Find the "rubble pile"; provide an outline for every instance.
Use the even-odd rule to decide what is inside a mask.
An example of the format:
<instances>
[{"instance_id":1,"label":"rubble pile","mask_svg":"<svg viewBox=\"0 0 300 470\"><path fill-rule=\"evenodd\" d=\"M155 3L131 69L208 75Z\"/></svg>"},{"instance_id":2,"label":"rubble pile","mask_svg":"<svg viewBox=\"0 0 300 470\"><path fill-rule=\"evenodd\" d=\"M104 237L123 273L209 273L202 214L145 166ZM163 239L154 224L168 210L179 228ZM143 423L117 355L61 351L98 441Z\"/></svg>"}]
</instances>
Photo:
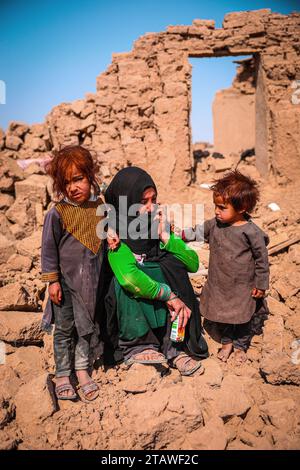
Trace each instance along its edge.
<instances>
[{"instance_id":1,"label":"rubble pile","mask_svg":"<svg viewBox=\"0 0 300 470\"><path fill-rule=\"evenodd\" d=\"M299 36L300 14L286 16L262 10L227 14L221 29L215 29L213 21L195 20L191 26L170 26L166 32L146 35L136 41L132 52L114 55L111 67L97 78L97 92L72 103L63 103L52 110L43 124L28 125L12 121L6 133L0 132L0 449L285 449L300 449L300 319L298 314L300 302L299 188L297 181L299 174L299 107L291 104L289 92L291 82L299 73ZM192 377L183 377L173 369L135 364L129 369L124 365L105 367L99 361L93 375L100 386L100 397L90 404L56 401L53 391L54 364L51 335L44 334L40 328L46 286L40 281L40 255L43 218L52 203L52 188L44 169L52 149L68 143L80 143L91 150L99 166L99 180L108 183L117 170L131 163L144 167L158 183L161 202L173 202L180 197L180 202L204 202L206 217L213 217L213 205L208 183L235 166L259 181L262 196L253 218L270 236L271 287L268 296L270 314L264 325L263 334L254 337L245 364L237 366L231 358L226 365L216 358L219 342L207 324L203 326L211 355L204 362L205 374ZM250 147L235 155L222 154L205 142L191 147L189 122L191 73L188 56L209 57L252 53L260 58L257 70L266 89L266 111L271 117L268 121L266 147L261 140L253 152ZM195 245L203 268L191 278L196 294L200 294L208 265L209 247ZM234 86L244 93L250 93L244 81L239 79ZM261 178L266 167L269 179Z\"/></svg>"}]
</instances>

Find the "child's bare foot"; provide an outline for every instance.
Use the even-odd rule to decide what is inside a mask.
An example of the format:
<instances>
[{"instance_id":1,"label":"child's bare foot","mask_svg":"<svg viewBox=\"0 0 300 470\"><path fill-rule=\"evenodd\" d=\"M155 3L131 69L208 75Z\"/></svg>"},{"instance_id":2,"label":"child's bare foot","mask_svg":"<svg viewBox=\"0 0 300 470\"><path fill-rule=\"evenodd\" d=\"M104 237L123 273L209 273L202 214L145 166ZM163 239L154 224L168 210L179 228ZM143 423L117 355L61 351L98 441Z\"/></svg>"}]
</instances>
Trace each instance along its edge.
<instances>
[{"instance_id":1,"label":"child's bare foot","mask_svg":"<svg viewBox=\"0 0 300 470\"><path fill-rule=\"evenodd\" d=\"M246 352L240 349L237 349L234 353L234 360L236 364L236 365L240 365L244 364L247 360L247 356Z\"/></svg>"},{"instance_id":2,"label":"child's bare foot","mask_svg":"<svg viewBox=\"0 0 300 470\"><path fill-rule=\"evenodd\" d=\"M55 392L58 399L66 400L70 399L71 400L75 399L77 396L75 391L73 387L70 383L70 379L68 375L63 377L57 377L56 380Z\"/></svg>"},{"instance_id":3,"label":"child's bare foot","mask_svg":"<svg viewBox=\"0 0 300 470\"><path fill-rule=\"evenodd\" d=\"M227 343L229 344L223 344L221 349L219 351L218 356L217 354L218 359L222 360L223 362L227 362L228 359L233 349L233 344L231 343Z\"/></svg>"}]
</instances>

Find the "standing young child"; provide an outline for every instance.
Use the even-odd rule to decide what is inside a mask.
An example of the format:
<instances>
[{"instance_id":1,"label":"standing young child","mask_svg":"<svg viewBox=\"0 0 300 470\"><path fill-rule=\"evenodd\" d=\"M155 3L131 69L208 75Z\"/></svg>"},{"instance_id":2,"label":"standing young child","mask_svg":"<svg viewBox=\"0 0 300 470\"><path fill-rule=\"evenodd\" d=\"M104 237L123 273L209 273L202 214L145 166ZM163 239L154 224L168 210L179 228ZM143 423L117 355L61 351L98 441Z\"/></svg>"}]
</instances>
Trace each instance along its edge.
<instances>
[{"instance_id":1,"label":"standing young child","mask_svg":"<svg viewBox=\"0 0 300 470\"><path fill-rule=\"evenodd\" d=\"M98 387L89 374L91 354L96 351L100 344L99 337L99 328L96 316L96 306L101 294L103 267L103 244L96 234L96 226L101 218L96 214L97 208L104 202L98 197L99 189L96 181L93 160L89 151L80 146L68 146L54 153L52 161L47 165L47 171L53 180L53 188L60 200L46 215L44 223L42 241L42 281L49 283L49 297L43 318L43 325L46 330L54 319L54 354L56 369L56 394L58 399L71 400L78 398L69 378L75 367L82 399L90 401L98 396Z\"/></svg>"},{"instance_id":2,"label":"standing young child","mask_svg":"<svg viewBox=\"0 0 300 470\"><path fill-rule=\"evenodd\" d=\"M217 355L219 359L226 362L233 350L237 364L247 361L246 352L250 344L254 320L260 314L262 319L267 310L264 298L265 292L269 285L269 274L268 255L266 246L269 241L268 237L252 220L249 215L255 207L259 198L259 192L255 181L236 170L230 172L220 179L216 181L212 188L215 207L215 218L205 222L204 226L197 225L194 229L190 228L183 231L183 238L187 241L195 240L200 241L204 239L209 243L210 251L208 278L201 295L201 313L207 319L215 323L221 335L221 341L222 347Z\"/></svg>"}]
</instances>

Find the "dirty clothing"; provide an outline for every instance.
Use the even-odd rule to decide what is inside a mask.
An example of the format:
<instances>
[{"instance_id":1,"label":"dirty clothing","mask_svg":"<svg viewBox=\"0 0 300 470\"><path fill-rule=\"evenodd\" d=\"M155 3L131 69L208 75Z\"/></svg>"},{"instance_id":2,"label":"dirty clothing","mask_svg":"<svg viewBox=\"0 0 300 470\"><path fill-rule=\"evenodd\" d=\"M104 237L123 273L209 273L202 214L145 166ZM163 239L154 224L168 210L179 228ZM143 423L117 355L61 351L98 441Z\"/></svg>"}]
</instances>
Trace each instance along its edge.
<instances>
[{"instance_id":1,"label":"dirty clothing","mask_svg":"<svg viewBox=\"0 0 300 470\"><path fill-rule=\"evenodd\" d=\"M252 335L251 324L251 319L249 322L242 324L237 324L237 325L222 323L218 323L218 328L221 334L221 344L225 345L232 343L235 349L239 349L247 352L248 347L249 347Z\"/></svg>"},{"instance_id":2,"label":"dirty clothing","mask_svg":"<svg viewBox=\"0 0 300 470\"><path fill-rule=\"evenodd\" d=\"M162 352L168 360L173 359L176 357L184 350L183 343L179 342L174 342L170 341L171 325L170 316L167 316L165 325L162 327L149 330L144 336L131 340L131 341L119 339L119 345L123 353L124 360L128 359L134 355L138 354L149 348L155 350L153 351Z\"/></svg>"},{"instance_id":3,"label":"dirty clothing","mask_svg":"<svg viewBox=\"0 0 300 470\"><path fill-rule=\"evenodd\" d=\"M201 314L208 320L232 325L245 324L253 317L254 313L259 315L266 312L266 302L252 298L251 292L254 287L261 290L266 290L269 286L269 273L268 254L266 246L269 241L268 236L249 218L245 224L236 226L221 223L214 218L205 222L204 226L196 226L195 230L185 228L184 233L186 240L208 241L210 248L208 278L201 295Z\"/></svg>"},{"instance_id":4,"label":"dirty clothing","mask_svg":"<svg viewBox=\"0 0 300 470\"><path fill-rule=\"evenodd\" d=\"M90 335L78 337L75 325L74 313L71 293L62 277L60 281L62 289L62 301L60 305L53 304L54 315L55 319L54 342L54 356L56 367L56 376L59 377L70 376L73 370L85 370L89 368Z\"/></svg>"},{"instance_id":5,"label":"dirty clothing","mask_svg":"<svg viewBox=\"0 0 300 470\"><path fill-rule=\"evenodd\" d=\"M129 167L121 170L113 179L105 194L106 202L114 207L117 217L117 224L114 228L120 236L121 243L117 250L109 252L108 257L110 265L115 276L105 300L108 317L109 328L113 344L122 349L125 358L129 358L134 354L147 348L163 351L170 359L177 355L177 346L173 346L168 333L169 323L169 313L165 302L155 300L162 284L167 284L191 310L191 315L185 330L185 341L178 348L184 347L192 354L199 358L204 358L208 356L208 349L201 330L201 323L198 303L188 276L188 271L197 272L199 260L197 254L172 234L165 245L160 241L158 235L158 221L154 222L155 211L144 214L128 216L128 210L134 203L139 207L141 203L143 192L148 188L152 188L156 191L155 183L145 171L136 167ZM138 221L145 219L145 232L140 231L139 238L130 233L130 227ZM120 200L121 196L127 196L127 206L123 207ZM141 257L142 261L138 262L136 257Z\"/></svg>"},{"instance_id":6,"label":"dirty clothing","mask_svg":"<svg viewBox=\"0 0 300 470\"><path fill-rule=\"evenodd\" d=\"M76 334L75 366L86 364L87 346L94 351L94 357L99 356L102 347L99 337L99 319L96 314L100 304L104 281L104 245L102 240L97 237L96 230L97 223L103 218L96 215L97 207L103 203L101 199L88 201L80 206L72 205L64 201L56 205L47 213L44 224L42 242L42 280L50 282L60 281L62 287L63 299L61 306L57 306L48 299L41 326L47 331L54 319L56 332L54 334L54 347L57 360L58 374L62 369L68 372L70 368L70 347L67 338L69 333L72 337ZM64 355L65 361L60 360Z\"/></svg>"}]
</instances>

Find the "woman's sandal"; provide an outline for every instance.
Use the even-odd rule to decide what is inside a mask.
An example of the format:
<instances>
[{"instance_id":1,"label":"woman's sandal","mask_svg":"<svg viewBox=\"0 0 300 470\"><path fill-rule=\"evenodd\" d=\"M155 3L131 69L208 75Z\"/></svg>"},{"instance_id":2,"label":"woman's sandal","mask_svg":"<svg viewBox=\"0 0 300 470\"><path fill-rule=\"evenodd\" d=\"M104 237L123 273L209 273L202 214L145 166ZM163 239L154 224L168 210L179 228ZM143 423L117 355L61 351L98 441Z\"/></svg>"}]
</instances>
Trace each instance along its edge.
<instances>
[{"instance_id":1,"label":"woman's sandal","mask_svg":"<svg viewBox=\"0 0 300 470\"><path fill-rule=\"evenodd\" d=\"M204 367L201 361L196 360L191 356L185 353L181 353L171 361L171 366L177 368L181 375L184 376L189 376L193 374L197 371L198 371L198 375L203 374L204 372ZM188 368L188 365L192 363L193 364L194 363L193 367Z\"/></svg>"},{"instance_id":2,"label":"woman's sandal","mask_svg":"<svg viewBox=\"0 0 300 470\"><path fill-rule=\"evenodd\" d=\"M162 364L167 362L167 360L165 356L161 353L152 349L147 349L135 354L128 359L123 362L127 365L131 365L135 363L144 364ZM141 355L154 355L157 357L154 359L140 359L137 357Z\"/></svg>"},{"instance_id":3,"label":"woman's sandal","mask_svg":"<svg viewBox=\"0 0 300 470\"><path fill-rule=\"evenodd\" d=\"M99 388L97 384L93 381L92 380L81 386L80 387L79 389L81 393L81 398L83 401L90 402L96 399L99 395ZM94 392L96 393L91 393Z\"/></svg>"},{"instance_id":4,"label":"woman's sandal","mask_svg":"<svg viewBox=\"0 0 300 470\"><path fill-rule=\"evenodd\" d=\"M55 387L55 393L58 400L73 400L77 399L77 395L73 387L70 383L64 383L66 384L62 384ZM72 395L63 395L63 391L64 393L65 391L69 391L72 392Z\"/></svg>"}]
</instances>

